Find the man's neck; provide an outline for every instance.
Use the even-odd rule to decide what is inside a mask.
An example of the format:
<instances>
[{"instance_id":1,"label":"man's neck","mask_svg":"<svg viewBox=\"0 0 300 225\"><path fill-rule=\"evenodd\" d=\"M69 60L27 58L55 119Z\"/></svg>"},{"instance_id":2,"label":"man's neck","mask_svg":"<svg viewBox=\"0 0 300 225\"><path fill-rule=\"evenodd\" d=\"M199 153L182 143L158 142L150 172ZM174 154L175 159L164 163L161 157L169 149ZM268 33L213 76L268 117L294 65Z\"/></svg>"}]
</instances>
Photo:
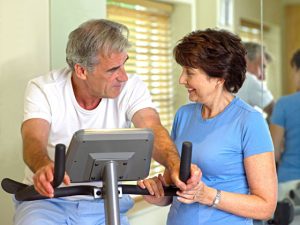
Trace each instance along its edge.
<instances>
[{"instance_id":1,"label":"man's neck","mask_svg":"<svg viewBox=\"0 0 300 225\"><path fill-rule=\"evenodd\" d=\"M100 103L102 98L97 97L93 96L88 92L86 87L84 83L75 76L77 75L72 74L71 78L71 82L73 89L74 95L77 102L82 108L88 110L92 110L96 108Z\"/></svg>"}]
</instances>

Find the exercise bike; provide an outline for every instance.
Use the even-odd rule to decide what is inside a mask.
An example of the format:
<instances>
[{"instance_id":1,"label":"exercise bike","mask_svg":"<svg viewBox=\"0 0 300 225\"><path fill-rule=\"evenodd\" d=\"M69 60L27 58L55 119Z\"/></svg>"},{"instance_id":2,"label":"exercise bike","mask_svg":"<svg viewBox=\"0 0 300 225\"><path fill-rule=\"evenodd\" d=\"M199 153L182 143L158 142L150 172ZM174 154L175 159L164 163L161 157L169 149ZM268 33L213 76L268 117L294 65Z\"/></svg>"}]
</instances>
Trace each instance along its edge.
<instances>
[{"instance_id":1,"label":"exercise bike","mask_svg":"<svg viewBox=\"0 0 300 225\"><path fill-rule=\"evenodd\" d=\"M146 178L149 173L153 144L153 132L149 129L135 129L90 130L78 130L73 136L66 155L66 146L62 144L57 144L55 148L54 173L54 179L52 185L54 189L54 198L78 195L89 195L95 198L104 198L105 216L106 225L120 225L119 203L118 198L122 198L122 194L145 195L149 195L148 190L142 189L136 185L119 185L118 181L135 181ZM30 201L49 198L36 192L33 185L29 186L6 177L1 183L2 188L7 192L15 195L16 200L21 201ZM190 169L192 149L192 144L189 142L184 142L182 146L181 162L180 167L180 179L185 182L190 176ZM71 178L71 183L94 182L98 181L103 183L102 187L87 185L81 185L65 187L59 187L63 180L65 170ZM165 196L175 196L179 189L175 187L164 187Z\"/></svg>"},{"instance_id":2,"label":"exercise bike","mask_svg":"<svg viewBox=\"0 0 300 225\"><path fill-rule=\"evenodd\" d=\"M287 225L291 224L294 220L295 216L300 215L300 183L299 183L296 188L290 191L289 193L289 197L282 200L277 203L277 206L275 211L274 216L271 220L268 221L268 224L273 225Z\"/></svg>"}]
</instances>

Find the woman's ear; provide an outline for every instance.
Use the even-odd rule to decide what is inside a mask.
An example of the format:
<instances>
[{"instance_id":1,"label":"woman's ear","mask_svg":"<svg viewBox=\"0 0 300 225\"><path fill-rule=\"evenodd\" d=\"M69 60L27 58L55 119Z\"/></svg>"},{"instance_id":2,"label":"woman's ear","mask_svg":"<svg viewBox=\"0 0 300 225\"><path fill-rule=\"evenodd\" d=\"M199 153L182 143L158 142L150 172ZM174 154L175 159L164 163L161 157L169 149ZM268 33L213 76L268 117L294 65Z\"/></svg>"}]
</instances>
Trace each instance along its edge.
<instances>
[{"instance_id":1,"label":"woman's ear","mask_svg":"<svg viewBox=\"0 0 300 225\"><path fill-rule=\"evenodd\" d=\"M85 68L78 64L75 64L74 68L76 76L80 79L82 80L86 80L87 78L87 70Z\"/></svg>"},{"instance_id":2,"label":"woman's ear","mask_svg":"<svg viewBox=\"0 0 300 225\"><path fill-rule=\"evenodd\" d=\"M216 87L218 87L224 84L225 80L222 78L218 78L217 81Z\"/></svg>"}]
</instances>

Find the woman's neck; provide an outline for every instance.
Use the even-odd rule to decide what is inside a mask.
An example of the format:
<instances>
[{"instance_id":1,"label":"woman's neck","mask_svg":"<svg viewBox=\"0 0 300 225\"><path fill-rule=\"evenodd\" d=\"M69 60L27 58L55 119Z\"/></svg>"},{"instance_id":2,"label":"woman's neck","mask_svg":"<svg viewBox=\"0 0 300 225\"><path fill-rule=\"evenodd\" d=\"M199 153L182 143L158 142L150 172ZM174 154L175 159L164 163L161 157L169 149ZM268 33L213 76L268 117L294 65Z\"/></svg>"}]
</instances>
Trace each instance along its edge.
<instances>
[{"instance_id":1,"label":"woman's neck","mask_svg":"<svg viewBox=\"0 0 300 225\"><path fill-rule=\"evenodd\" d=\"M218 115L226 109L226 108L231 102L234 98L234 97L231 93L227 92L224 93L224 94L220 96L215 98L209 103L207 103L203 104L202 111L202 118L207 119L213 118L214 117Z\"/></svg>"}]
</instances>

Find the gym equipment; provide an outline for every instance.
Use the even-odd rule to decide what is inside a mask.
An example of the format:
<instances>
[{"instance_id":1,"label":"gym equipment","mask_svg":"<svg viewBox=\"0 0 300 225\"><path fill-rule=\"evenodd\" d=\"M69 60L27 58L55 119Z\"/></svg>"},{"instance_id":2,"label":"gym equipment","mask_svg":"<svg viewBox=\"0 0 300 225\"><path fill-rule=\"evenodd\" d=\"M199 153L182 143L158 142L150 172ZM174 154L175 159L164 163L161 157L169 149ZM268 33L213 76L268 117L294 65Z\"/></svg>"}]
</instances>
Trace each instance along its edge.
<instances>
[{"instance_id":1,"label":"gym equipment","mask_svg":"<svg viewBox=\"0 0 300 225\"><path fill-rule=\"evenodd\" d=\"M300 183L299 183L296 188L290 191L289 194L289 198L286 198L281 201L278 202L277 205L274 215L273 219L269 220L267 224L278 225L288 225L292 223L294 219L295 216L300 215Z\"/></svg>"},{"instance_id":2,"label":"gym equipment","mask_svg":"<svg viewBox=\"0 0 300 225\"><path fill-rule=\"evenodd\" d=\"M118 197L122 197L122 194L150 195L146 189L142 189L136 185L118 185L118 181L134 181L142 179L148 176L149 172L153 145L153 132L149 129L142 129L134 128L132 129L124 129L94 130L88 129L76 131L73 136L68 149L67 155L65 160L65 145L61 144L56 145L55 149L54 172L54 178L53 185L55 198L78 195L90 195L96 198L104 198L106 225L120 225L119 204ZM1 183L2 188L7 192L15 195L15 198L20 201L28 201L49 198L36 192L33 185L29 186L5 177ZM180 179L185 182L190 176L190 171L192 144L189 142L184 142L182 146L181 162L180 167ZM103 187L86 185L82 185L63 187L58 187L62 182L66 170L72 183L103 181ZM174 187L166 187L164 190L166 196L175 196L178 189Z\"/></svg>"}]
</instances>

